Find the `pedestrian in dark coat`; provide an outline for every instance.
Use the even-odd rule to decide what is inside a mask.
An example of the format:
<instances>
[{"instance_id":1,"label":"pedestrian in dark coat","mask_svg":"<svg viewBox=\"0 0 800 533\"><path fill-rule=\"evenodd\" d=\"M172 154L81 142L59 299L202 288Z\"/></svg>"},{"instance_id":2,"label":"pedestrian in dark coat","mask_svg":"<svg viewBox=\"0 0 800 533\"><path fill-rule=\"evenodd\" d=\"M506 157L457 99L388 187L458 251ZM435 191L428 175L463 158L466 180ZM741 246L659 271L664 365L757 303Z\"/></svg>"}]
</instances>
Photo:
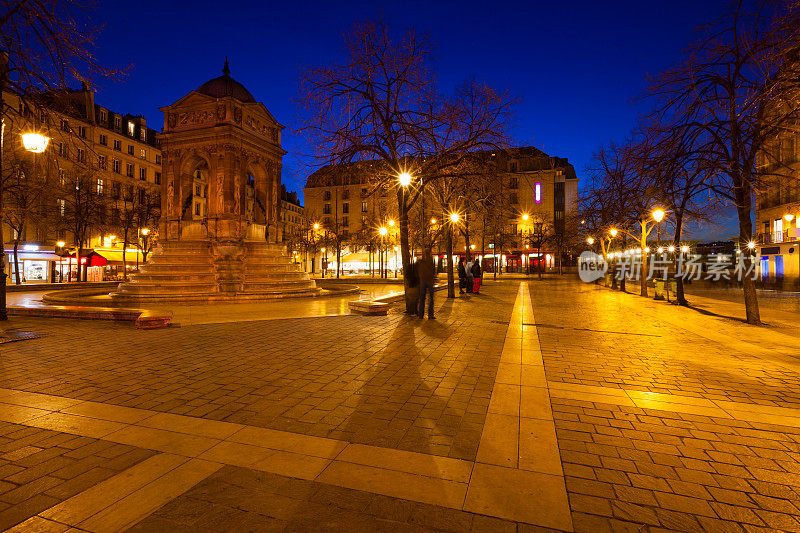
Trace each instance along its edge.
<instances>
[{"instance_id":1,"label":"pedestrian in dark coat","mask_svg":"<svg viewBox=\"0 0 800 533\"><path fill-rule=\"evenodd\" d=\"M472 269L472 274L474 279L473 294L479 294L479 290L481 285L482 271L479 258L476 258L473 264Z\"/></svg>"},{"instance_id":2,"label":"pedestrian in dark coat","mask_svg":"<svg viewBox=\"0 0 800 533\"><path fill-rule=\"evenodd\" d=\"M418 316L420 319L424 318L425 304L426 298L428 298L428 319L434 319L434 287L436 275L434 263L433 262L431 250L429 248L424 251L421 259L416 262L416 270L419 281L419 289Z\"/></svg>"},{"instance_id":3,"label":"pedestrian in dark coat","mask_svg":"<svg viewBox=\"0 0 800 533\"><path fill-rule=\"evenodd\" d=\"M465 261L463 256L459 258L458 269L457 267L459 282L459 290L460 294L464 294L467 280L467 276L465 266Z\"/></svg>"}]
</instances>

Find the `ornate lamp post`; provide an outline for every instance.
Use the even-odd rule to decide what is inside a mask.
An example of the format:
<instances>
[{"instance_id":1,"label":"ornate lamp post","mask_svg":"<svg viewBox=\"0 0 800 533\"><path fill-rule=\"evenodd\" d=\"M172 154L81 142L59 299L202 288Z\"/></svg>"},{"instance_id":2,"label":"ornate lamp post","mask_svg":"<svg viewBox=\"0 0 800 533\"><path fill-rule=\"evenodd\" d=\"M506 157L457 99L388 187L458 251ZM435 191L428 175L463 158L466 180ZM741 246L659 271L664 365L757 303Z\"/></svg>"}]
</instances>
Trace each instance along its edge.
<instances>
[{"instance_id":1,"label":"ornate lamp post","mask_svg":"<svg viewBox=\"0 0 800 533\"><path fill-rule=\"evenodd\" d=\"M380 262L381 278L386 278L385 252L385 238L388 233L388 229L384 226L379 227L379 234L381 239L380 250Z\"/></svg>"}]
</instances>

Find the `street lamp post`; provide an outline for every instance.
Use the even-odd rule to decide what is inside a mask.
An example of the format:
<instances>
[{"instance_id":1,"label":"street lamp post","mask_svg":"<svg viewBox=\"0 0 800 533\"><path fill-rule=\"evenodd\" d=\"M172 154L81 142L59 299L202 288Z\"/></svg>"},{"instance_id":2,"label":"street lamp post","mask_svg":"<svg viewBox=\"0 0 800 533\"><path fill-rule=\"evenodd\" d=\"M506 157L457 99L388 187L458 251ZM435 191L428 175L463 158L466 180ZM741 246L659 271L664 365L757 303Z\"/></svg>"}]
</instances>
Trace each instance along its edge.
<instances>
[{"instance_id":1,"label":"street lamp post","mask_svg":"<svg viewBox=\"0 0 800 533\"><path fill-rule=\"evenodd\" d=\"M382 226L379 228L380 242L381 240L380 249L380 260L381 278L384 279L386 278L386 268L385 261L386 263L385 250L385 238L388 233L386 226Z\"/></svg>"},{"instance_id":2,"label":"street lamp post","mask_svg":"<svg viewBox=\"0 0 800 533\"><path fill-rule=\"evenodd\" d=\"M537 249L537 263L538 279L542 280L542 267L541 248L543 237L543 223L540 221L535 221L533 227L534 225L534 236L536 237Z\"/></svg>"}]
</instances>

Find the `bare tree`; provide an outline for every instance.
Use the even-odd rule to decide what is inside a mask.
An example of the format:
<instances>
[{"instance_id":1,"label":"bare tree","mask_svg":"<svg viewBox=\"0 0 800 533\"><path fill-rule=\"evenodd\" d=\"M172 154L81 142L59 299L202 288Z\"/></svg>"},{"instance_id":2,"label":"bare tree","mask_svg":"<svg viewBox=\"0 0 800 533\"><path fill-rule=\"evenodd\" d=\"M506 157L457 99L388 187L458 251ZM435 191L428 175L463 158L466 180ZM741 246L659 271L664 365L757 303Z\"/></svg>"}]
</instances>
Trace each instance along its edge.
<instances>
[{"instance_id":1,"label":"bare tree","mask_svg":"<svg viewBox=\"0 0 800 533\"><path fill-rule=\"evenodd\" d=\"M3 97L4 91L9 90L17 94L27 103L35 103L42 95L67 88L73 81L90 81L92 77L103 77L116 76L119 72L102 66L93 58L92 51L95 38L100 28L91 25L87 3L74 0L0 0L0 118L5 119L7 110ZM0 223L0 320L7 320L3 230ZM2 184L0 180L0 221L3 217ZM2 152L0 148L0 177L2 174Z\"/></svg>"},{"instance_id":2,"label":"bare tree","mask_svg":"<svg viewBox=\"0 0 800 533\"><path fill-rule=\"evenodd\" d=\"M303 128L317 150L317 163L336 164L362 160L378 160L384 165L373 177L375 183L396 191L398 206L401 250L405 289L410 287L409 212L428 184L442 176L444 170L456 165L471 152L504 144L511 117L511 108L515 101L507 92L499 91L473 81L462 84L451 97L439 94L431 64L434 48L428 36L409 30L397 41L391 37L388 23L381 19L358 24L345 34L346 63L337 66L305 69L302 74L300 103L305 116ZM398 177L407 172L413 179L408 188L399 184ZM407 290L406 312L413 314L415 305Z\"/></svg>"},{"instance_id":3,"label":"bare tree","mask_svg":"<svg viewBox=\"0 0 800 533\"><path fill-rule=\"evenodd\" d=\"M58 191L57 208L58 217L57 222L62 231L69 231L73 237L73 244L76 248L77 280L85 282L88 262L84 267L81 275L81 259L92 228L97 227L103 227L107 222L107 204L98 188L98 181L91 167L87 167L63 174L63 179Z\"/></svg>"},{"instance_id":4,"label":"bare tree","mask_svg":"<svg viewBox=\"0 0 800 533\"><path fill-rule=\"evenodd\" d=\"M798 110L795 100L800 83L797 66L799 12L797 4L763 0L747 3L735 0L725 13L703 29L697 41L687 49L683 63L653 79L648 94L656 103L653 116L659 119L666 117L681 130L681 135L693 138L694 149L713 173L709 185L715 192L735 205L739 224L739 239L744 244L754 239L751 215L754 190L758 188L764 170L757 167L757 158L764 153L768 160L774 158L774 140L796 129ZM748 275L742 280L747 323L760 324L760 316L754 281Z\"/></svg>"}]
</instances>

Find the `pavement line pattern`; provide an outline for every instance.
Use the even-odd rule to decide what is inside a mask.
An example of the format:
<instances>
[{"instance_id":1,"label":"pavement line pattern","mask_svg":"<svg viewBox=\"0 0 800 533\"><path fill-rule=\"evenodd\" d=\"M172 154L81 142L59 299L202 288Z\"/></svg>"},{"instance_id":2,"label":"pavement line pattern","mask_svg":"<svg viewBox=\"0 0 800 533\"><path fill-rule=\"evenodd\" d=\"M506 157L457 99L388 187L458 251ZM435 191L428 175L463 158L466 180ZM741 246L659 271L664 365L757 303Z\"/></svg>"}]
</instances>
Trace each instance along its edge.
<instances>
[{"instance_id":1,"label":"pavement line pattern","mask_svg":"<svg viewBox=\"0 0 800 533\"><path fill-rule=\"evenodd\" d=\"M477 459L470 483L464 510L569 531L573 529L553 417L536 326L527 283L523 282L520 286L511 317L478 451Z\"/></svg>"},{"instance_id":2,"label":"pavement line pattern","mask_svg":"<svg viewBox=\"0 0 800 533\"><path fill-rule=\"evenodd\" d=\"M123 531L133 525L221 468L222 464L169 454L158 454L44 511L8 530L17 533L36 531L67 531L71 528L95 532Z\"/></svg>"},{"instance_id":3,"label":"pavement line pattern","mask_svg":"<svg viewBox=\"0 0 800 533\"><path fill-rule=\"evenodd\" d=\"M642 391L628 389L586 385L548 381L551 396L559 398L659 410L751 422L756 422L794 427L800 427L800 409L721 400L715 400L699 397Z\"/></svg>"}]
</instances>

